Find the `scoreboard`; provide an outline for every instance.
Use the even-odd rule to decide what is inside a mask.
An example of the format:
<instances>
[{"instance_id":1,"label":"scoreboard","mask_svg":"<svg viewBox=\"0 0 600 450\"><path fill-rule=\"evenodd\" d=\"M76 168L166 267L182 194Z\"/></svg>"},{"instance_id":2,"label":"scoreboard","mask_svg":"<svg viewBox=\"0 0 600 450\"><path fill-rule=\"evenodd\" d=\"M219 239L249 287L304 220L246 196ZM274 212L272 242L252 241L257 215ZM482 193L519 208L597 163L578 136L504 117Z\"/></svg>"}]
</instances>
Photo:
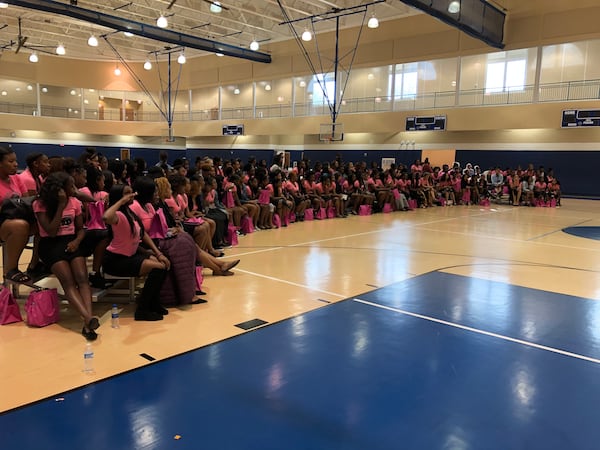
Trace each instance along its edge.
<instances>
[{"instance_id":1,"label":"scoreboard","mask_svg":"<svg viewBox=\"0 0 600 450\"><path fill-rule=\"evenodd\" d=\"M446 126L446 116L416 116L412 117L406 117L406 131L444 131Z\"/></svg>"},{"instance_id":2,"label":"scoreboard","mask_svg":"<svg viewBox=\"0 0 600 450\"><path fill-rule=\"evenodd\" d=\"M562 128L588 127L596 127L600 126L600 110L563 110L562 115Z\"/></svg>"},{"instance_id":3,"label":"scoreboard","mask_svg":"<svg viewBox=\"0 0 600 450\"><path fill-rule=\"evenodd\" d=\"M242 125L223 125L222 130L222 135L224 136L228 136L243 135L244 133L244 126Z\"/></svg>"}]
</instances>

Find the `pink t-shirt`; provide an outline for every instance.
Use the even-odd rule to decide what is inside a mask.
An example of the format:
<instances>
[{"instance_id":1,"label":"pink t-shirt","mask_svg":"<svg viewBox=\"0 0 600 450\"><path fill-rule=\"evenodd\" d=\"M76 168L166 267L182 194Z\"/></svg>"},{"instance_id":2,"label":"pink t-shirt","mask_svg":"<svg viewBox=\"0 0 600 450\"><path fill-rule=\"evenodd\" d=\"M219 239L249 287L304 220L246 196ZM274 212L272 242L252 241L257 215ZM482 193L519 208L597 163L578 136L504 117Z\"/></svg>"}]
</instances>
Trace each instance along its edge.
<instances>
[{"instance_id":1,"label":"pink t-shirt","mask_svg":"<svg viewBox=\"0 0 600 450\"><path fill-rule=\"evenodd\" d=\"M21 172L18 176L22 186L26 191L33 191L38 192L38 186L31 172L28 168ZM39 179L39 185L41 186L43 180Z\"/></svg>"},{"instance_id":2,"label":"pink t-shirt","mask_svg":"<svg viewBox=\"0 0 600 450\"><path fill-rule=\"evenodd\" d=\"M70 197L62 213L62 219L59 227L56 236L60 236L75 235L75 218L82 214L82 203L77 199L73 197ZM41 200L35 200L33 203L33 209L34 213L46 213L46 207ZM49 237L48 233L40 224L39 229L39 233L40 237Z\"/></svg>"},{"instance_id":3,"label":"pink t-shirt","mask_svg":"<svg viewBox=\"0 0 600 450\"><path fill-rule=\"evenodd\" d=\"M153 218L156 214L155 208L149 202L146 206L145 210L140 203L136 200L135 200L130 206L130 208L142 222L145 230L150 230Z\"/></svg>"},{"instance_id":4,"label":"pink t-shirt","mask_svg":"<svg viewBox=\"0 0 600 450\"><path fill-rule=\"evenodd\" d=\"M116 211L117 222L111 225L113 234L113 238L107 248L108 251L118 254L127 256L131 256L136 253L141 237L141 229L138 222L134 220L134 232L132 234L130 225L126 217L121 211Z\"/></svg>"},{"instance_id":5,"label":"pink t-shirt","mask_svg":"<svg viewBox=\"0 0 600 450\"><path fill-rule=\"evenodd\" d=\"M92 194L91 190L86 186L79 189L80 192L90 196L90 197L94 198L95 201L107 202L108 198L108 193L104 191L98 191Z\"/></svg>"},{"instance_id":6,"label":"pink t-shirt","mask_svg":"<svg viewBox=\"0 0 600 450\"><path fill-rule=\"evenodd\" d=\"M27 193L27 189L23 186L21 181L18 175L9 175L9 181L0 180L0 202L15 195L21 196Z\"/></svg>"},{"instance_id":7,"label":"pink t-shirt","mask_svg":"<svg viewBox=\"0 0 600 450\"><path fill-rule=\"evenodd\" d=\"M293 182L288 180L284 184L284 189L288 192L292 193L293 194L297 194L299 191L299 186L297 182Z\"/></svg>"},{"instance_id":8,"label":"pink t-shirt","mask_svg":"<svg viewBox=\"0 0 600 450\"><path fill-rule=\"evenodd\" d=\"M169 208L174 217L179 218L182 216L182 209L180 204L172 197L168 198L167 197L164 201L165 203Z\"/></svg>"}]
</instances>

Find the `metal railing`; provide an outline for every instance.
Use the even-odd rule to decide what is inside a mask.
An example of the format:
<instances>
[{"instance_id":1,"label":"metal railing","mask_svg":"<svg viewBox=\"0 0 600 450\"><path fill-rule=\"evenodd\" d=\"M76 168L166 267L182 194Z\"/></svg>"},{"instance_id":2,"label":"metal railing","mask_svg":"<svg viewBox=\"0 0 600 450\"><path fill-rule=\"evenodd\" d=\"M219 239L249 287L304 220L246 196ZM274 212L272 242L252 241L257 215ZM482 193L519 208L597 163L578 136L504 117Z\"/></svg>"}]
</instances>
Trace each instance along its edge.
<instances>
[{"instance_id":1,"label":"metal railing","mask_svg":"<svg viewBox=\"0 0 600 450\"><path fill-rule=\"evenodd\" d=\"M468 90L427 93L410 96L384 97L369 97L345 99L340 105L339 112L345 114L420 110L449 108L491 106L587 100L600 100L600 80L576 81L525 86L518 88L505 88L497 91L484 88ZM178 122L220 120L284 118L330 115L329 107L326 103L297 102L295 103L281 103L270 105L246 106L196 111L175 111L173 120ZM118 109L106 109L102 110L86 109L83 113L65 106L40 105L41 117L53 117L95 120L160 122L165 120L159 111L133 111ZM0 113L27 115L37 115L37 104L0 102Z\"/></svg>"}]
</instances>

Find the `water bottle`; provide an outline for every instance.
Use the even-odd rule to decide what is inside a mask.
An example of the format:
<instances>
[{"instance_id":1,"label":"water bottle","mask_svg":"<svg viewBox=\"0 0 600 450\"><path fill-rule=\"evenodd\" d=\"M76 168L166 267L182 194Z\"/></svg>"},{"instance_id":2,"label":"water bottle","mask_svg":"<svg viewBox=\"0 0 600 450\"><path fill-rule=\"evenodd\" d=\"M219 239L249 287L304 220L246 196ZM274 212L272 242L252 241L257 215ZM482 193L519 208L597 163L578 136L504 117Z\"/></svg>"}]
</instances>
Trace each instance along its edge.
<instances>
[{"instance_id":1,"label":"water bottle","mask_svg":"<svg viewBox=\"0 0 600 450\"><path fill-rule=\"evenodd\" d=\"M116 304L112 304L111 319L111 327L114 328L120 328L119 321L119 312L118 308Z\"/></svg>"},{"instance_id":2,"label":"water bottle","mask_svg":"<svg viewBox=\"0 0 600 450\"><path fill-rule=\"evenodd\" d=\"M86 343L86 344L83 356L84 356L84 365L83 372L89 374L93 374L94 372L94 353L92 345L90 342Z\"/></svg>"}]
</instances>

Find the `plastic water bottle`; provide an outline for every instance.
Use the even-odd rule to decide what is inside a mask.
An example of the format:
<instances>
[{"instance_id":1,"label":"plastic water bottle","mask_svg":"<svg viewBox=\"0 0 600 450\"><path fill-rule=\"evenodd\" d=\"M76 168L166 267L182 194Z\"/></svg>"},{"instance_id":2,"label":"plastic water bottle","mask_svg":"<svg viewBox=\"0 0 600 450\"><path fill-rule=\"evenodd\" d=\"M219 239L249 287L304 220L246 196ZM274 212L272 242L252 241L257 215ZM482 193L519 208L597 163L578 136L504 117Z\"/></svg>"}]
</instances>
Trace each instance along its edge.
<instances>
[{"instance_id":1,"label":"plastic water bottle","mask_svg":"<svg viewBox=\"0 0 600 450\"><path fill-rule=\"evenodd\" d=\"M89 374L93 374L94 372L94 353L92 345L90 342L86 343L86 344L83 356L84 358L84 365L83 372Z\"/></svg>"},{"instance_id":2,"label":"plastic water bottle","mask_svg":"<svg viewBox=\"0 0 600 450\"><path fill-rule=\"evenodd\" d=\"M112 304L111 319L111 327L114 328L120 328L119 321L119 312L118 308L116 304Z\"/></svg>"}]
</instances>

